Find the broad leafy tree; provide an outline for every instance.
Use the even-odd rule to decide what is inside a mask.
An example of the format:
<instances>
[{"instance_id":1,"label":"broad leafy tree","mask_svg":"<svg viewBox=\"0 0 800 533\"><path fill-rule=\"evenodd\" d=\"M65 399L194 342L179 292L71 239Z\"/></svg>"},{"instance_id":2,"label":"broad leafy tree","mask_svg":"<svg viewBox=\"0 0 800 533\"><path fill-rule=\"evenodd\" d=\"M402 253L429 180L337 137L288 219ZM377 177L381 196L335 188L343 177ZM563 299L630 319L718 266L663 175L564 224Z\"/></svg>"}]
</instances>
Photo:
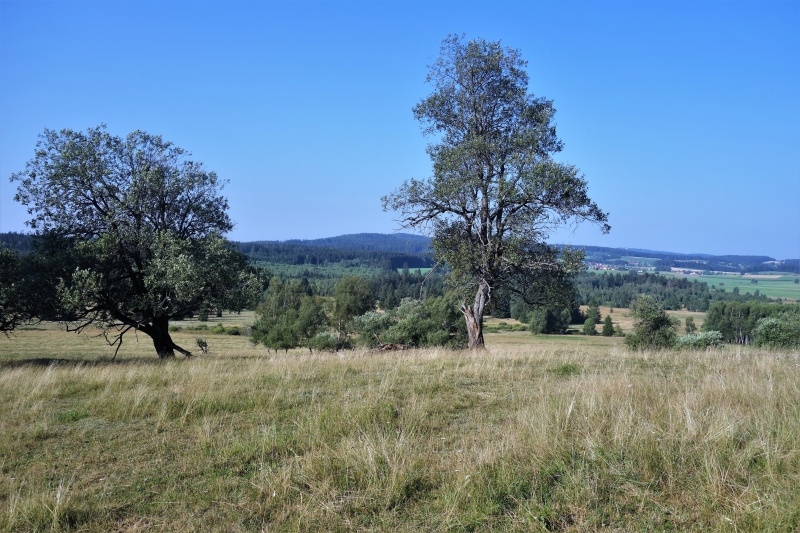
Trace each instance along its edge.
<instances>
[{"instance_id":1,"label":"broad leafy tree","mask_svg":"<svg viewBox=\"0 0 800 533\"><path fill-rule=\"evenodd\" d=\"M245 261L222 236L233 227L227 212L228 202L220 193L223 182L199 163L190 160L187 152L158 136L136 130L125 138L110 135L102 125L83 132L45 130L26 169L10 178L19 185L15 199L27 206L33 218L27 223L57 249L69 248L75 268L63 278L58 289L62 319L68 322L68 329L79 331L91 325L102 327L110 343L120 348L124 334L133 329L150 336L159 358L174 356L175 350L188 356L192 354L171 340L168 321L195 313L200 306L235 301L237 307L261 293L256 275L243 272Z\"/></svg>"},{"instance_id":2,"label":"broad leafy tree","mask_svg":"<svg viewBox=\"0 0 800 533\"><path fill-rule=\"evenodd\" d=\"M450 267L449 283L462 293L460 308L466 323L471 348L483 347L483 316L495 290L502 288L524 295L526 300L546 303L581 265L581 254L568 251L562 253L545 242L550 232L559 225L579 221L592 221L608 232L607 215L588 197L587 184L577 167L552 159L563 147L556 133L552 101L528 94L528 76L518 50L502 48L499 42L467 41L452 36L443 42L439 59L430 68L427 79L435 91L414 107L414 115L434 141L427 150L433 165L433 176L425 180L411 179L382 199L384 209L399 212L401 225L430 233L436 258Z\"/></svg>"}]
</instances>

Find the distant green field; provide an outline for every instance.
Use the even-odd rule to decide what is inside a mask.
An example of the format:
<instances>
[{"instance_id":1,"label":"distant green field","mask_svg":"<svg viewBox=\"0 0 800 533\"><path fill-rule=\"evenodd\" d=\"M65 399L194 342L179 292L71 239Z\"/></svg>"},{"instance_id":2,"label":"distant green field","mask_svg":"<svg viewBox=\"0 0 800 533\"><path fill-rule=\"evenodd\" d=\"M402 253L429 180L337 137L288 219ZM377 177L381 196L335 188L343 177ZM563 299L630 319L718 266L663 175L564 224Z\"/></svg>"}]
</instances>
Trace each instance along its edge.
<instances>
[{"instance_id":1,"label":"distant green field","mask_svg":"<svg viewBox=\"0 0 800 533\"><path fill-rule=\"evenodd\" d=\"M425 268L410 268L408 269L409 273L416 274L426 274L432 270L432 268L427 267ZM397 271L401 273L406 269L403 268L398 268Z\"/></svg>"},{"instance_id":2,"label":"distant green field","mask_svg":"<svg viewBox=\"0 0 800 533\"><path fill-rule=\"evenodd\" d=\"M697 279L719 289L725 288L726 292L732 292L736 286L741 294L749 293L754 294L757 290L762 295L772 298L779 298L800 301L800 283L794 283L800 277L796 274L776 274L750 275L728 274L706 275L686 275L678 273L668 273L664 272L663 275L667 276L687 278L691 280Z\"/></svg>"}]
</instances>

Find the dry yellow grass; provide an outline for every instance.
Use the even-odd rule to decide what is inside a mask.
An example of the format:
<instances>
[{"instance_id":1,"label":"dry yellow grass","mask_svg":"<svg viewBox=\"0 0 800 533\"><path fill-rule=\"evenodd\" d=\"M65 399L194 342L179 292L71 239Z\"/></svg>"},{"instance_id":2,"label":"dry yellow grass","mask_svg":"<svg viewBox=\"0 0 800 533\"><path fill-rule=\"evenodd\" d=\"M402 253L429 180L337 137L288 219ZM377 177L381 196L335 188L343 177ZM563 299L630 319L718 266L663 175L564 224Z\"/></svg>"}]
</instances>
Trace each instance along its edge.
<instances>
[{"instance_id":1,"label":"dry yellow grass","mask_svg":"<svg viewBox=\"0 0 800 533\"><path fill-rule=\"evenodd\" d=\"M486 352L477 353L424 350L398 353L268 354L241 337L208 335L212 355L158 362L149 343L127 343L115 362L100 339L47 331L23 331L0 348L0 531L151 531L632 531L636 530L791 531L800 525L800 355L731 348L715 352L631 353L608 339L581 344L578 337L534 339L536 343L513 342L515 333L492 335Z\"/></svg>"}]
</instances>

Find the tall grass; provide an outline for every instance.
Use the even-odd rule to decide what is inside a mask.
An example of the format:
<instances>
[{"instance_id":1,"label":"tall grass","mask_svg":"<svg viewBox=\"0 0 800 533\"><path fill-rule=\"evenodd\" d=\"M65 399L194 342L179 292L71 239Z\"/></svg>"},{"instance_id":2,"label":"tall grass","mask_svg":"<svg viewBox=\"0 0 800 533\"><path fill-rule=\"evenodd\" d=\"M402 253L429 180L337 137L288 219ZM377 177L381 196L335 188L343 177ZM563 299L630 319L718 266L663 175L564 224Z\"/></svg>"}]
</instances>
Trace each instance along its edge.
<instances>
[{"instance_id":1,"label":"tall grass","mask_svg":"<svg viewBox=\"0 0 800 533\"><path fill-rule=\"evenodd\" d=\"M232 348L221 355L163 362L137 357L97 363L84 359L45 364L7 357L0 371L0 530L19 531L354 531L617 531L621 530L790 531L800 528L800 361L799 355L732 349L717 352L631 353L619 347L571 345L533 346L502 344L478 354L431 350L386 354L355 352L333 355L283 354L238 356Z\"/></svg>"}]
</instances>

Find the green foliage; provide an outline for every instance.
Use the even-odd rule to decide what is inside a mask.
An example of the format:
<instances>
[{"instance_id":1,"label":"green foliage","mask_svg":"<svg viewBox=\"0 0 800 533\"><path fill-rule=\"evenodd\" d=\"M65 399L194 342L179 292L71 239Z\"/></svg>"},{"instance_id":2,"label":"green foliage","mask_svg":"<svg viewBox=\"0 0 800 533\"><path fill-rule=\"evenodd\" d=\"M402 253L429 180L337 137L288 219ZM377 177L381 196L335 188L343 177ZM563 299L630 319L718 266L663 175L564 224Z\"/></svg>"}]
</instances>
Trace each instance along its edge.
<instances>
[{"instance_id":1,"label":"green foliage","mask_svg":"<svg viewBox=\"0 0 800 533\"><path fill-rule=\"evenodd\" d=\"M398 344L416 347L433 346L447 346L455 348L465 347L466 333L463 320L455 310L452 300L446 297L438 297L422 300L404 299L399 306L384 313L370 311L354 319L354 327L359 336L359 343L371 347L387 344Z\"/></svg>"},{"instance_id":2,"label":"green foliage","mask_svg":"<svg viewBox=\"0 0 800 533\"><path fill-rule=\"evenodd\" d=\"M607 337L614 336L614 328L612 320L610 315L606 315L606 316L603 322L602 335Z\"/></svg>"},{"instance_id":3,"label":"green foliage","mask_svg":"<svg viewBox=\"0 0 800 533\"><path fill-rule=\"evenodd\" d=\"M574 281L578 304L588 305L593 300L614 307L629 307L631 302L640 294L648 294L660 301L665 309L672 310L685 309L691 311L707 311L714 301L740 301L757 300L765 302L769 300L766 296L760 295L756 296L748 292L742 294L729 292L711 287L706 283L697 280L663 275L656 273L639 273L635 272L584 272L577 275Z\"/></svg>"},{"instance_id":4,"label":"green foliage","mask_svg":"<svg viewBox=\"0 0 800 533\"><path fill-rule=\"evenodd\" d=\"M691 333L677 338L676 344L676 348L681 349L699 349L718 348L723 346L723 338L721 333L717 331L702 331L704 332Z\"/></svg>"},{"instance_id":5,"label":"green foliage","mask_svg":"<svg viewBox=\"0 0 800 533\"><path fill-rule=\"evenodd\" d=\"M347 276L338 281L334 288L334 300L333 319L340 339L346 338L351 328L353 318L362 314L374 307L375 300L369 282L363 278L354 276Z\"/></svg>"},{"instance_id":6,"label":"green foliage","mask_svg":"<svg viewBox=\"0 0 800 533\"><path fill-rule=\"evenodd\" d=\"M200 348L202 353L208 353L209 347L208 343L205 339L201 338L196 338L196 345Z\"/></svg>"},{"instance_id":7,"label":"green foliage","mask_svg":"<svg viewBox=\"0 0 800 533\"><path fill-rule=\"evenodd\" d=\"M562 253L543 242L551 228L570 219L594 221L608 232L607 217L588 197L586 183L576 167L556 161L552 156L563 148L553 125L554 111L551 101L528 94L528 76L518 50L501 48L500 43L477 40L464 43L459 37L448 37L442 44L439 58L427 76L435 91L414 107L415 117L422 123L426 134L438 136L427 150L433 165L433 177L422 182L413 178L382 200L385 210L400 211L402 227L430 230L436 260L448 264L450 285L457 293L468 330L470 348L483 346L482 318L495 290L504 289L517 292L543 306L552 292L580 268L582 255L568 250Z\"/></svg>"},{"instance_id":8,"label":"green foliage","mask_svg":"<svg viewBox=\"0 0 800 533\"><path fill-rule=\"evenodd\" d=\"M692 334L696 332L697 328L694 322L694 318L692 317L687 317L685 320L685 333L690 334Z\"/></svg>"},{"instance_id":9,"label":"green foliage","mask_svg":"<svg viewBox=\"0 0 800 533\"><path fill-rule=\"evenodd\" d=\"M754 345L774 349L796 349L800 348L800 313L784 313L776 317L768 317L759 319L754 330Z\"/></svg>"},{"instance_id":10,"label":"green foliage","mask_svg":"<svg viewBox=\"0 0 800 533\"><path fill-rule=\"evenodd\" d=\"M754 340L754 333L760 319L773 317L780 320L785 316L800 316L800 306L796 305L750 301L748 302L715 302L708 311L703 326L704 331L719 331L723 336L724 342L740 344L751 344Z\"/></svg>"},{"instance_id":11,"label":"green foliage","mask_svg":"<svg viewBox=\"0 0 800 533\"><path fill-rule=\"evenodd\" d=\"M328 321L322 297L314 295L310 285L300 280L284 281L277 277L273 277L269 284L264 300L255 311L256 319L252 327L251 341L265 345L268 349L286 350L300 346L308 347L311 351L315 346L315 342L310 342L327 327Z\"/></svg>"},{"instance_id":12,"label":"green foliage","mask_svg":"<svg viewBox=\"0 0 800 533\"><path fill-rule=\"evenodd\" d=\"M529 329L534 334L565 334L570 323L571 314L567 308L560 311L555 311L548 308L543 309L539 308L530 313Z\"/></svg>"},{"instance_id":13,"label":"green foliage","mask_svg":"<svg viewBox=\"0 0 800 533\"><path fill-rule=\"evenodd\" d=\"M597 334L596 327L596 321L594 317L588 316L585 321L582 330L584 335L593 336Z\"/></svg>"},{"instance_id":14,"label":"green foliage","mask_svg":"<svg viewBox=\"0 0 800 533\"><path fill-rule=\"evenodd\" d=\"M230 247L221 236L232 228L226 199L219 194L224 183L212 172L204 171L202 164L187 160L185 151L158 137L137 130L124 139L107 134L103 125L83 132L44 130L33 159L28 162L24 171L13 174L11 180L19 183L15 199L28 207L33 217L28 223L44 239L40 255L69 250L71 271L59 279L60 319L70 321L77 332L92 324L100 325L118 347L124 334L134 328L150 336L159 357L172 357L175 350L192 355L172 341L168 328L170 319L191 315L204 304L219 304L228 298L240 302L254 301L257 294L253 274L245 272L246 258Z\"/></svg>"},{"instance_id":15,"label":"green foliage","mask_svg":"<svg viewBox=\"0 0 800 533\"><path fill-rule=\"evenodd\" d=\"M20 284L24 277L19 258L17 254L8 248L0 247L0 331L7 333L32 318L24 304L25 298L21 291Z\"/></svg>"},{"instance_id":16,"label":"green foliage","mask_svg":"<svg viewBox=\"0 0 800 533\"><path fill-rule=\"evenodd\" d=\"M634 332L625 337L625 344L633 349L661 349L673 347L677 340L676 328L678 324L678 320L668 315L664 310L651 296L641 294L631 305L630 311L634 321Z\"/></svg>"},{"instance_id":17,"label":"green foliage","mask_svg":"<svg viewBox=\"0 0 800 533\"><path fill-rule=\"evenodd\" d=\"M601 322L601 316L598 304L593 298L590 302L586 315L586 319L591 319L593 324L597 324Z\"/></svg>"}]
</instances>

